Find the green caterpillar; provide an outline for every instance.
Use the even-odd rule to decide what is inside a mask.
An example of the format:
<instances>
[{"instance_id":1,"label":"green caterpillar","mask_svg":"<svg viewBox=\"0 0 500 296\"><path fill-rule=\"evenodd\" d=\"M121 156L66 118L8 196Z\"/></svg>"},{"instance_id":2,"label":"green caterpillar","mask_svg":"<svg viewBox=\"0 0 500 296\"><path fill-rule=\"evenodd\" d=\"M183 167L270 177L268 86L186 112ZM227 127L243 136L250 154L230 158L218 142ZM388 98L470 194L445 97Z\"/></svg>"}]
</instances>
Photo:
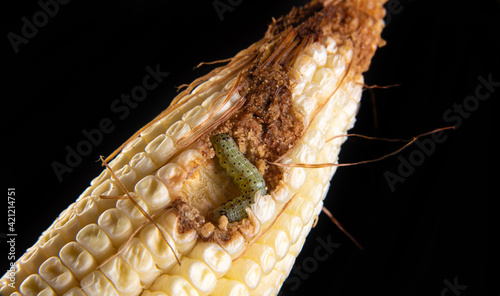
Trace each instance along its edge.
<instances>
[{"instance_id":1,"label":"green caterpillar","mask_svg":"<svg viewBox=\"0 0 500 296\"><path fill-rule=\"evenodd\" d=\"M245 209L250 206L255 202L254 197L258 191L263 195L267 194L266 185L263 177L259 172L257 168L240 152L233 139L227 134L219 134L212 137L212 143L220 164L226 171L229 176L233 178L234 183L238 185L241 195L224 204L213 212L216 219L223 215L227 216L229 222L239 221L247 216Z\"/></svg>"}]
</instances>

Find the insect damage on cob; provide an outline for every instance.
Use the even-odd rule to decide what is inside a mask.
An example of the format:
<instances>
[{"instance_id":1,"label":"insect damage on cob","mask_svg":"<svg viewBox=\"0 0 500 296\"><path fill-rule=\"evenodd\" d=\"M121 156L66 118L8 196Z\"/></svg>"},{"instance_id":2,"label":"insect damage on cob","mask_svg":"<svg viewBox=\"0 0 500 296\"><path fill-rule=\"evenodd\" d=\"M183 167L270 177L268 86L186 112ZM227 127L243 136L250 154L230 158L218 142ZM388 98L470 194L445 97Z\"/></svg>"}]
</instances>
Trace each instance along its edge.
<instances>
[{"instance_id":1,"label":"insect damage on cob","mask_svg":"<svg viewBox=\"0 0 500 296\"><path fill-rule=\"evenodd\" d=\"M380 36L383 25L383 0L351 1L314 1L300 9L294 8L288 15L273 21L263 39L240 52L225 65L196 80L175 98L170 106L104 161L110 165L90 185L53 223L16 263L15 285L11 283L7 274L2 278L1 295L178 295L182 294L223 295L277 295L322 207L335 167L312 168L277 166L272 163L335 163L344 138L329 139L345 133L354 123L363 85L362 72L366 71L377 47L384 44ZM216 220L212 212L241 192L218 163L211 140L212 136L222 133L230 135L245 158L255 166L266 182L267 194L257 194L253 205L246 210L248 217L231 223L224 214Z\"/></svg>"},{"instance_id":2,"label":"insect damage on cob","mask_svg":"<svg viewBox=\"0 0 500 296\"><path fill-rule=\"evenodd\" d=\"M228 175L232 177L234 181L239 187L241 195L226 203L214 211L215 220L218 221L221 215L226 216L229 222L239 221L247 217L246 209L255 203L255 195L258 193L264 196L267 192L265 182L262 176L254 165L248 161L238 149L235 143L229 135L225 134L216 134L212 139L212 143L217 157L221 166L226 169Z\"/></svg>"}]
</instances>

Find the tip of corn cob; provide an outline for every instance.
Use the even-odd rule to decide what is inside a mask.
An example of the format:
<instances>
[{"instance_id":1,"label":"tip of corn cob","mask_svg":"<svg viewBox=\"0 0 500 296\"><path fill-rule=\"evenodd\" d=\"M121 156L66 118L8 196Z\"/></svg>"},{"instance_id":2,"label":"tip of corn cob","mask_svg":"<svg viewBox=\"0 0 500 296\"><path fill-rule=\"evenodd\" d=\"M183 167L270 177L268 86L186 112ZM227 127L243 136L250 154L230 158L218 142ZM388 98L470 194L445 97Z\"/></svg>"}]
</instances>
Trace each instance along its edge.
<instances>
[{"instance_id":1,"label":"tip of corn cob","mask_svg":"<svg viewBox=\"0 0 500 296\"><path fill-rule=\"evenodd\" d=\"M299 59L304 52L310 52L315 59L327 61L327 51L342 47L349 48L350 59L347 72L355 78L367 70L371 59L377 47L385 44L380 35L382 26L376 22L384 17L383 1L314 1L301 8L293 8L289 14L272 21L263 39L237 55L225 68L230 69L239 66L237 77L227 90L241 99L242 103L241 107L209 131L197 139L196 148L206 159L214 158L214 153L210 138L214 134L226 133L234 137L240 151L255 165L264 177L269 193L276 192L283 177L283 168L270 164L287 155L297 142L301 140L308 127L302 113L294 106L292 97L294 89L304 74L296 71L295 65L308 62ZM189 208L188 215L196 218L197 221L210 220L207 215L216 205L228 200L227 196L237 196L237 189L229 182L222 171L220 180L212 180L221 187L220 198L209 198L203 189L190 188L193 198L183 204L179 213L181 214ZM218 221L212 221L224 234L217 237L227 240L243 228L248 232L249 225L247 219L230 226L225 219ZM205 238L213 238L214 233L206 230L216 228L209 226L199 226L204 228ZM212 79L224 70L217 69L200 81ZM205 170L217 170L218 164L210 163ZM199 173L203 174L203 168L199 168L191 177ZM187 88L194 89L198 81ZM204 205L201 201L212 200Z\"/></svg>"}]
</instances>

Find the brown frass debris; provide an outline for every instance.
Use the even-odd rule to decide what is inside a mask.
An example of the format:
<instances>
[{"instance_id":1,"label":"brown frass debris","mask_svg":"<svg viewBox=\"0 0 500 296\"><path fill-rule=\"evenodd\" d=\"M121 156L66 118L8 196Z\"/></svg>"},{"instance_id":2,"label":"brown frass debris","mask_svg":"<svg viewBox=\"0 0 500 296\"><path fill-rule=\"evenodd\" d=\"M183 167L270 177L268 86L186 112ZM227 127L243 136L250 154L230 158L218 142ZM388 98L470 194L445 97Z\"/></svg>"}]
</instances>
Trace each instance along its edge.
<instances>
[{"instance_id":1,"label":"brown frass debris","mask_svg":"<svg viewBox=\"0 0 500 296\"><path fill-rule=\"evenodd\" d=\"M245 71L239 86L239 94L245 97L246 101L243 107L217 129L214 133L228 132L233 136L240 149L251 162L255 164L264 176L268 190L274 189L282 176L280 169L276 166L266 165L266 161L273 161L293 147L303 130L303 124L292 108L291 87L288 75L281 65L275 64L261 68L255 64Z\"/></svg>"}]
</instances>

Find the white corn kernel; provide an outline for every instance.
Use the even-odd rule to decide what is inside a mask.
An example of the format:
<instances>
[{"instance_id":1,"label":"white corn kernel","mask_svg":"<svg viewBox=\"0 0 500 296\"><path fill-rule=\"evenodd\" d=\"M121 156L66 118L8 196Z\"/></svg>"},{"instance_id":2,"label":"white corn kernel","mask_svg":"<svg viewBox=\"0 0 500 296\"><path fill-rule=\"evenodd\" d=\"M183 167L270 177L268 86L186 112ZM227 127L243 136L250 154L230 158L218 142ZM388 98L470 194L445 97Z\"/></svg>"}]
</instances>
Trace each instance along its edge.
<instances>
[{"instance_id":1,"label":"white corn kernel","mask_svg":"<svg viewBox=\"0 0 500 296\"><path fill-rule=\"evenodd\" d=\"M282 181L281 181L278 187L275 191L271 193L271 195L276 202L279 203L284 203L288 201L290 195L290 191L287 185Z\"/></svg>"},{"instance_id":2,"label":"white corn kernel","mask_svg":"<svg viewBox=\"0 0 500 296\"><path fill-rule=\"evenodd\" d=\"M54 230L58 232L60 235L64 237L66 241L73 241L77 233L82 227L82 225L75 212L73 211L58 221L54 226Z\"/></svg>"},{"instance_id":3,"label":"white corn kernel","mask_svg":"<svg viewBox=\"0 0 500 296\"><path fill-rule=\"evenodd\" d=\"M176 275L171 276L167 275L162 275L157 279L153 285L150 290L153 291L160 291L164 292L169 295L190 296L194 296L199 295L195 288L187 281L184 277Z\"/></svg>"},{"instance_id":4,"label":"white corn kernel","mask_svg":"<svg viewBox=\"0 0 500 296\"><path fill-rule=\"evenodd\" d=\"M135 191L137 194L144 202L147 206L149 210L153 213L170 205L171 200L167 189L164 184L159 181L155 176L150 175L145 177L137 183L135 187Z\"/></svg>"},{"instance_id":5,"label":"white corn kernel","mask_svg":"<svg viewBox=\"0 0 500 296\"><path fill-rule=\"evenodd\" d=\"M175 145L176 147L177 145L177 141L187 134L191 129L185 122L181 121L177 121L166 131L166 135L172 139Z\"/></svg>"},{"instance_id":6,"label":"white corn kernel","mask_svg":"<svg viewBox=\"0 0 500 296\"><path fill-rule=\"evenodd\" d=\"M135 155L139 153L140 152L144 151L144 149L148 143L146 142L144 138L140 137L136 137L129 142L127 144L122 150L122 154L126 154L130 160L134 155Z\"/></svg>"},{"instance_id":7,"label":"white corn kernel","mask_svg":"<svg viewBox=\"0 0 500 296\"><path fill-rule=\"evenodd\" d=\"M94 257L90 253L75 242L70 242L63 247L59 253L59 256L62 262L72 273L78 280L82 280L88 273L97 268L98 264Z\"/></svg>"},{"instance_id":8,"label":"white corn kernel","mask_svg":"<svg viewBox=\"0 0 500 296\"><path fill-rule=\"evenodd\" d=\"M30 273L36 273L39 267L47 258L39 249L37 245L33 247L29 248L26 252L20 259L20 261L23 267Z\"/></svg>"},{"instance_id":9,"label":"white corn kernel","mask_svg":"<svg viewBox=\"0 0 500 296\"><path fill-rule=\"evenodd\" d=\"M327 50L325 46L319 43L313 43L306 52L306 54L310 56L314 61L317 65L318 67L322 67L325 66L327 58Z\"/></svg>"},{"instance_id":10,"label":"white corn kernel","mask_svg":"<svg viewBox=\"0 0 500 296\"><path fill-rule=\"evenodd\" d=\"M102 272L113 284L117 292L121 295L139 295L142 290L142 288L138 274L120 257L115 257L99 268Z\"/></svg>"},{"instance_id":11,"label":"white corn kernel","mask_svg":"<svg viewBox=\"0 0 500 296\"><path fill-rule=\"evenodd\" d=\"M80 221L81 225L87 225L91 223L95 223L97 220L101 212L95 201L90 197L88 197L78 201L74 208L74 211L78 220Z\"/></svg>"},{"instance_id":12,"label":"white corn kernel","mask_svg":"<svg viewBox=\"0 0 500 296\"><path fill-rule=\"evenodd\" d=\"M271 272L276 262L276 257L273 249L270 245L256 243L244 254L242 258L250 259L258 263L261 268L263 275L265 275Z\"/></svg>"},{"instance_id":13,"label":"white corn kernel","mask_svg":"<svg viewBox=\"0 0 500 296\"><path fill-rule=\"evenodd\" d=\"M89 224L79 231L76 237L76 241L93 255L97 262L101 262L117 251L113 246L110 239L105 233L98 225L94 224Z\"/></svg>"},{"instance_id":14,"label":"white corn kernel","mask_svg":"<svg viewBox=\"0 0 500 296\"><path fill-rule=\"evenodd\" d=\"M147 219L136 206L133 202L128 199L120 200L116 203L116 208L122 212L129 220L135 228L147 221ZM148 212L148 209L145 203L134 194L131 194L131 196L134 200L144 211Z\"/></svg>"},{"instance_id":15,"label":"white corn kernel","mask_svg":"<svg viewBox=\"0 0 500 296\"><path fill-rule=\"evenodd\" d=\"M298 217L294 215L290 215L286 213L282 213L282 214L274 226L275 228L283 230L287 235L289 239L291 245L293 245L298 239L302 230L303 225L301 219Z\"/></svg>"},{"instance_id":16,"label":"white corn kernel","mask_svg":"<svg viewBox=\"0 0 500 296\"><path fill-rule=\"evenodd\" d=\"M286 276L283 272L276 270L278 269L273 269L270 273L266 275L262 278L261 282L268 285L272 287L277 291L278 291L281 286L286 279L287 275Z\"/></svg>"},{"instance_id":17,"label":"white corn kernel","mask_svg":"<svg viewBox=\"0 0 500 296\"><path fill-rule=\"evenodd\" d=\"M206 264L199 260L187 258L184 258L181 262L181 266L177 265L172 269L171 273L179 275L188 280L191 285L202 294L208 294L212 292L215 287L217 278L210 268Z\"/></svg>"},{"instance_id":18,"label":"white corn kernel","mask_svg":"<svg viewBox=\"0 0 500 296\"><path fill-rule=\"evenodd\" d=\"M140 137L144 139L146 143L149 143L155 138L159 135L164 133L165 128L162 123L159 121L153 124L140 133Z\"/></svg>"},{"instance_id":19,"label":"white corn kernel","mask_svg":"<svg viewBox=\"0 0 500 296\"><path fill-rule=\"evenodd\" d=\"M125 165L120 169L116 171L115 170L115 174L120 181L126 188L128 191L132 191L139 178L136 172L127 164L128 165Z\"/></svg>"},{"instance_id":20,"label":"white corn kernel","mask_svg":"<svg viewBox=\"0 0 500 296\"><path fill-rule=\"evenodd\" d=\"M119 296L119 294L116 290L111 282L104 275L101 271L96 270L91 273L81 280L81 287L87 296L100 296L104 295L109 296Z\"/></svg>"},{"instance_id":21,"label":"white corn kernel","mask_svg":"<svg viewBox=\"0 0 500 296\"><path fill-rule=\"evenodd\" d=\"M79 284L73 275L60 261L59 257L52 257L48 259L40 266L39 273L42 279L49 285L50 285L57 294L62 294L71 288Z\"/></svg>"},{"instance_id":22,"label":"white corn kernel","mask_svg":"<svg viewBox=\"0 0 500 296\"><path fill-rule=\"evenodd\" d=\"M156 176L168 189L170 194L174 196L180 194L182 187L182 182L187 177L187 173L181 166L176 163L169 163L157 170Z\"/></svg>"},{"instance_id":23,"label":"white corn kernel","mask_svg":"<svg viewBox=\"0 0 500 296\"><path fill-rule=\"evenodd\" d=\"M231 267L226 275L226 278L237 280L244 284L250 291L256 288L260 282L262 276L262 272L260 267L255 261L247 259L240 259L232 263Z\"/></svg>"},{"instance_id":24,"label":"white corn kernel","mask_svg":"<svg viewBox=\"0 0 500 296\"><path fill-rule=\"evenodd\" d=\"M303 81L307 83L311 80L316 70L317 65L311 57L307 55L301 55L297 60L295 66L298 70L302 77L301 76L301 81Z\"/></svg>"},{"instance_id":25,"label":"white corn kernel","mask_svg":"<svg viewBox=\"0 0 500 296\"><path fill-rule=\"evenodd\" d=\"M51 295L55 296L57 295L51 288L48 284L44 282L42 278L37 274L32 274L22 282L19 289L22 295L25 296L34 296L42 294L43 295Z\"/></svg>"},{"instance_id":26,"label":"white corn kernel","mask_svg":"<svg viewBox=\"0 0 500 296\"><path fill-rule=\"evenodd\" d=\"M281 260L288 252L290 245L290 241L287 234L282 230L276 228L272 228L261 237L257 242L268 245L272 247L276 256L277 261Z\"/></svg>"},{"instance_id":27,"label":"white corn kernel","mask_svg":"<svg viewBox=\"0 0 500 296\"><path fill-rule=\"evenodd\" d=\"M256 289L251 291L250 294L250 295L255 296L272 296L276 294L276 289L273 287L267 284L263 283L261 283Z\"/></svg>"},{"instance_id":28,"label":"white corn kernel","mask_svg":"<svg viewBox=\"0 0 500 296\"><path fill-rule=\"evenodd\" d=\"M222 242L221 245L224 249L229 255L234 255L238 254L244 249L246 242L244 238L241 234L238 233L237 232L229 242Z\"/></svg>"},{"instance_id":29,"label":"white corn kernel","mask_svg":"<svg viewBox=\"0 0 500 296\"><path fill-rule=\"evenodd\" d=\"M133 232L133 226L129 219L120 211L115 208L106 210L104 213L102 213L98 220L98 224L101 228L107 235L110 239L112 243L115 248L119 248L123 243L129 239Z\"/></svg>"},{"instance_id":30,"label":"white corn kernel","mask_svg":"<svg viewBox=\"0 0 500 296\"><path fill-rule=\"evenodd\" d=\"M251 207L253 212L260 222L262 224L264 224L268 222L273 218L275 211L276 207L274 199L269 195L263 195L257 194L255 198L255 204Z\"/></svg>"},{"instance_id":31,"label":"white corn kernel","mask_svg":"<svg viewBox=\"0 0 500 296\"><path fill-rule=\"evenodd\" d=\"M63 246L65 245L66 241L63 237L62 235L55 231L51 231L39 238L39 242L40 250L46 257L50 257L56 255L62 247Z\"/></svg>"},{"instance_id":32,"label":"white corn kernel","mask_svg":"<svg viewBox=\"0 0 500 296\"><path fill-rule=\"evenodd\" d=\"M216 289L215 287L214 291L209 295L216 296L244 296L249 295L249 292L247 287L240 282L236 280L233 280L222 278L217 281Z\"/></svg>"},{"instance_id":33,"label":"white corn kernel","mask_svg":"<svg viewBox=\"0 0 500 296\"><path fill-rule=\"evenodd\" d=\"M161 165L165 163L172 156L174 152L174 143L171 138L166 136L165 134L161 134L151 141L145 148L145 150L150 157L153 162L157 165Z\"/></svg>"},{"instance_id":34,"label":"white corn kernel","mask_svg":"<svg viewBox=\"0 0 500 296\"><path fill-rule=\"evenodd\" d=\"M297 190L303 185L306 180L307 175L305 169L303 168L298 167L291 169L285 176L285 181L289 184L291 189Z\"/></svg>"},{"instance_id":35,"label":"white corn kernel","mask_svg":"<svg viewBox=\"0 0 500 296\"><path fill-rule=\"evenodd\" d=\"M163 229L170 235L175 242L176 248L179 253L185 254L191 251L198 241L197 242L198 235L194 229L187 230L182 232L177 231L181 226L179 221L180 219L175 210L169 210L162 214L157 220L160 225L163 225Z\"/></svg>"},{"instance_id":36,"label":"white corn kernel","mask_svg":"<svg viewBox=\"0 0 500 296\"><path fill-rule=\"evenodd\" d=\"M165 241L163 237L155 226L150 224L145 227L141 230L140 237L142 244L146 247L153 257L155 261L157 266L161 269L165 270L169 270L173 265L177 263L175 256L170 248ZM165 238L171 246L175 246L175 244L171 237L167 233L163 232Z\"/></svg>"},{"instance_id":37,"label":"white corn kernel","mask_svg":"<svg viewBox=\"0 0 500 296\"><path fill-rule=\"evenodd\" d=\"M155 262L151 254L145 247L141 242L139 238L133 238L127 245L124 249L120 254L120 255L137 273L143 286L149 287L156 278L161 274L161 270L156 267Z\"/></svg>"},{"instance_id":38,"label":"white corn kernel","mask_svg":"<svg viewBox=\"0 0 500 296\"><path fill-rule=\"evenodd\" d=\"M305 225L309 222L312 217L314 208L314 205L309 201L303 198L299 195L295 197L294 198L290 204L285 211L285 213L292 214L298 216L301 220L303 225Z\"/></svg>"},{"instance_id":39,"label":"white corn kernel","mask_svg":"<svg viewBox=\"0 0 500 296\"><path fill-rule=\"evenodd\" d=\"M227 272L231 265L231 258L218 244L214 243L210 243L200 242L196 246L191 252L188 256L191 258L200 260L208 265L217 277L221 277Z\"/></svg>"},{"instance_id":40,"label":"white corn kernel","mask_svg":"<svg viewBox=\"0 0 500 296\"><path fill-rule=\"evenodd\" d=\"M183 115L182 118L190 127L192 129L193 129L203 122L205 120L208 118L208 113L206 109L202 106L198 105Z\"/></svg>"},{"instance_id":41,"label":"white corn kernel","mask_svg":"<svg viewBox=\"0 0 500 296\"><path fill-rule=\"evenodd\" d=\"M138 178L142 178L146 176L156 170L157 168L156 164L152 161L146 152L142 152L138 153L132 157L129 163L130 167L136 172Z\"/></svg>"}]
</instances>

